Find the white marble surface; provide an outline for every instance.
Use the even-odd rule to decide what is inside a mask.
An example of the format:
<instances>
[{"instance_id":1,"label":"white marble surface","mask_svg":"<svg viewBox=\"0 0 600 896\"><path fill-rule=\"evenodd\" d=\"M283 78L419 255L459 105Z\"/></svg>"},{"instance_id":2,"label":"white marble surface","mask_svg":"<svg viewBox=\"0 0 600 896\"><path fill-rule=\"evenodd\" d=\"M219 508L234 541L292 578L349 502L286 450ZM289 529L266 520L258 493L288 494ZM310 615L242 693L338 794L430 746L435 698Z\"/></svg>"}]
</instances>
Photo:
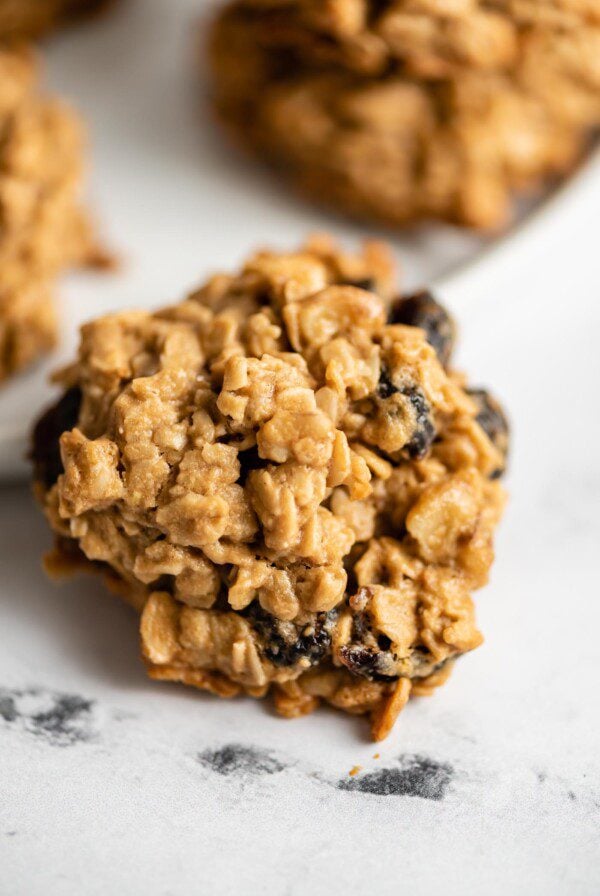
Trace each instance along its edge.
<instances>
[{"instance_id":1,"label":"white marble surface","mask_svg":"<svg viewBox=\"0 0 600 896\"><path fill-rule=\"evenodd\" d=\"M476 599L486 645L458 663L450 683L433 698L411 701L389 739L376 747L367 741L365 723L326 711L290 723L274 717L266 704L247 701L221 702L177 686L147 682L137 655L136 622L131 612L87 578L56 586L46 581L38 561L51 539L25 485L0 490L0 786L0 892L9 896L94 896L102 894L263 894L395 893L503 896L595 896L600 890L600 789L598 672L600 504L600 350L599 178L591 179L580 202L558 206L545 235L470 281L479 296L461 323L460 361L476 381L492 385L511 412L514 429L509 508L499 535L491 584ZM248 225L231 234L237 258L251 244L282 230L292 212L276 218L286 198L245 186L244 176L223 164L226 192L247 189ZM195 276L192 238L186 246L169 242L168 266L163 266L155 233L150 255L138 251L157 282L151 303L173 296ZM387 768L401 793L382 795L339 789L356 763L368 772ZM246 768L216 767L209 754L232 744L252 748L259 759ZM216 261L228 264L216 209L216 222L198 222L203 266L211 260L205 247L215 245ZM191 143L183 157L169 157L167 133L146 164L192 164ZM324 219L299 206L292 238ZM153 222L166 194L141 200L140 218ZM60 43L65 52L77 56L77 42L72 35ZM133 300L135 281L127 281L125 301ZM118 86L118 74L105 73L108 85ZM118 219L111 219L111 230L121 239ZM104 23L101 34L113 35L114 24ZM459 307L456 283L448 299ZM426 757L416 771L413 756Z\"/></svg>"}]
</instances>

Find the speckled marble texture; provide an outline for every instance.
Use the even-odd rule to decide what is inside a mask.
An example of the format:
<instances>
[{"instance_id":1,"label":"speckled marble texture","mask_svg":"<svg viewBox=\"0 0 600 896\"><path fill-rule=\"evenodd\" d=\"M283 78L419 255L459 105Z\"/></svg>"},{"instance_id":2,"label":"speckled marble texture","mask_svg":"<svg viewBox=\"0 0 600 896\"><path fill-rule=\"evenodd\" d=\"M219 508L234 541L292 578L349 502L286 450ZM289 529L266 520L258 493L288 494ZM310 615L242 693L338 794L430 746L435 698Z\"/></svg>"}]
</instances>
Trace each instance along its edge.
<instances>
[{"instance_id":1,"label":"speckled marble texture","mask_svg":"<svg viewBox=\"0 0 600 896\"><path fill-rule=\"evenodd\" d=\"M599 734L600 528L600 255L598 247L599 178L579 205L561 210L544 238L471 286L468 315L460 318L460 291L451 296L460 324L459 360L474 380L491 385L511 412L515 436L508 484L512 499L499 534L491 585L477 594L478 615L487 643L458 663L451 680L435 697L411 701L387 742L368 743L365 723L325 710L295 722L277 719L266 704L248 700L220 701L185 688L148 682L138 658L136 616L94 581L80 578L58 587L45 579L38 562L51 537L25 485L0 488L0 892L9 896L187 896L191 894L292 896L342 894L478 896L596 896L600 891L600 781ZM198 277L213 265L206 246L198 263ZM255 241L249 223L246 246Z\"/></svg>"}]
</instances>

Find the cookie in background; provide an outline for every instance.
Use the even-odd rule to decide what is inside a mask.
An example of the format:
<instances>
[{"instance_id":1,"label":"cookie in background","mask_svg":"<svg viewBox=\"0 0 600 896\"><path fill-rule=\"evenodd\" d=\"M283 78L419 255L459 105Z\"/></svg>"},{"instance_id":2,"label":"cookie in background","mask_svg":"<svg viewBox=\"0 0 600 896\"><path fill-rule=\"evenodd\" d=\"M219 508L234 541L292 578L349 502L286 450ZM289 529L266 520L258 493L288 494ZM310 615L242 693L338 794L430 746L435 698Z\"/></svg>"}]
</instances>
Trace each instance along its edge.
<instances>
[{"instance_id":1,"label":"cookie in background","mask_svg":"<svg viewBox=\"0 0 600 896\"><path fill-rule=\"evenodd\" d=\"M76 113L59 99L46 95L40 87L37 60L29 48L0 48L0 205L2 212L0 219L0 382L20 370L51 349L57 339L57 314L54 297L56 277L71 266L87 264L104 264L107 260L96 243L91 222L80 200L85 148L81 122Z\"/></svg>"},{"instance_id":2,"label":"cookie in background","mask_svg":"<svg viewBox=\"0 0 600 896\"><path fill-rule=\"evenodd\" d=\"M101 11L115 0L0 0L0 41L22 41L37 38L56 28Z\"/></svg>"},{"instance_id":3,"label":"cookie in background","mask_svg":"<svg viewBox=\"0 0 600 896\"><path fill-rule=\"evenodd\" d=\"M240 143L273 166L301 192L351 216L396 226L433 218L484 230L501 228L511 220L517 195L539 190L545 183L572 170L600 122L600 5L594 0L574 0L513 2L509 0L416 0L410 4L397 0L335 0L321 3L307 0L234 0L216 18L210 38L213 102L221 121Z\"/></svg>"}]
</instances>

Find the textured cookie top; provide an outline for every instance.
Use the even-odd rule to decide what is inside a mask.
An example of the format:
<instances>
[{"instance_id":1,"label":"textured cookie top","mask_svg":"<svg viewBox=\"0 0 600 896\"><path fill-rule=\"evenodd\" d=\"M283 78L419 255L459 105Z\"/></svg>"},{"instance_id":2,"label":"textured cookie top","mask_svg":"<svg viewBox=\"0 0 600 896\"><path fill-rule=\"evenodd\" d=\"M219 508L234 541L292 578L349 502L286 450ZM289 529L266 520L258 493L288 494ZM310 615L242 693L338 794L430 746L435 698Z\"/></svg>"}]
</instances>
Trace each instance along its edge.
<instances>
[{"instance_id":1,"label":"textured cookie top","mask_svg":"<svg viewBox=\"0 0 600 896\"><path fill-rule=\"evenodd\" d=\"M249 23L257 23L263 35L261 43L276 48L286 47L297 55L294 65L303 60L310 66L334 64L362 74L385 74L393 66L403 73L429 78L447 77L470 67L481 70L513 70L529 50L531 42L543 41L557 54L557 67L568 65L572 77L597 85L598 71L597 55L600 20L600 8L596 0L383 0L292 0L239 0L229 8ZM561 50L579 47L579 57L573 51L561 59Z\"/></svg>"},{"instance_id":2,"label":"textured cookie top","mask_svg":"<svg viewBox=\"0 0 600 896\"><path fill-rule=\"evenodd\" d=\"M80 247L74 239L82 225L81 214L75 205L83 164L82 131L78 117L63 103L40 92L37 81L37 69L35 57L26 50L0 50L0 122L2 137L0 144L0 201L3 213L0 222L0 286L12 285L27 277L54 272L68 259L76 256Z\"/></svg>"},{"instance_id":3,"label":"textured cookie top","mask_svg":"<svg viewBox=\"0 0 600 896\"><path fill-rule=\"evenodd\" d=\"M215 671L249 690L305 676L313 666L336 668L380 689L400 677L425 677L480 641L469 591L485 582L492 557L491 536L504 500L497 478L504 468L506 421L486 392L466 390L462 377L448 370L454 328L443 309L427 294L392 300L390 260L382 246L369 245L360 256L346 256L321 237L295 253L258 252L235 276L217 275L182 303L157 312L129 312L104 317L83 327L78 361L58 376L66 391L62 401L37 425L35 453L37 487L54 530L92 559L110 567L133 602L144 609L142 636L147 661L163 676L189 680L201 670ZM345 691L346 709L366 707L364 689L351 700Z\"/></svg>"},{"instance_id":4,"label":"textured cookie top","mask_svg":"<svg viewBox=\"0 0 600 896\"><path fill-rule=\"evenodd\" d=\"M251 146L308 194L356 216L378 218L394 225L425 217L444 218L481 228L498 227L509 218L511 191L539 186L540 180L569 170L593 128L600 124L600 6L593 0L478 2L471 0L415 0L411 2L368 2L361 0L270 2L263 0L238 0L226 7L216 20L211 40L214 101L221 118L245 144Z\"/></svg>"},{"instance_id":5,"label":"textured cookie top","mask_svg":"<svg viewBox=\"0 0 600 896\"><path fill-rule=\"evenodd\" d=\"M52 345L55 334L55 313L49 294L56 274L66 266L86 260L95 254L89 223L79 204L79 191L83 159L83 142L79 119L64 103L41 94L38 88L35 60L29 51L0 49L0 277L0 380Z\"/></svg>"},{"instance_id":6,"label":"textured cookie top","mask_svg":"<svg viewBox=\"0 0 600 896\"><path fill-rule=\"evenodd\" d=\"M107 5L113 0L0 0L0 39L4 41L26 40L38 37L43 34L64 23L96 11L103 6Z\"/></svg>"}]
</instances>

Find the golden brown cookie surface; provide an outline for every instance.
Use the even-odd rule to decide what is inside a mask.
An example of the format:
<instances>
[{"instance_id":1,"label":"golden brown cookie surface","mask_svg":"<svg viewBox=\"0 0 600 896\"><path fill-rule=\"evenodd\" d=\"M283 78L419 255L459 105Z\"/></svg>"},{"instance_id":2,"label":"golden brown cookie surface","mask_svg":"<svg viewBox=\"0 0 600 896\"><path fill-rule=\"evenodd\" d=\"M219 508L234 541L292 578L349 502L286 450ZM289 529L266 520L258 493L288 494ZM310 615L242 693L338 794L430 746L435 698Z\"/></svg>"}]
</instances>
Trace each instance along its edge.
<instances>
[{"instance_id":1,"label":"golden brown cookie surface","mask_svg":"<svg viewBox=\"0 0 600 896\"><path fill-rule=\"evenodd\" d=\"M90 225L79 204L79 191L83 158L82 134L79 120L73 111L59 101L42 95L38 91L35 61L29 51L0 49L0 121L2 136L0 143L0 356L0 381L28 364L55 344L56 316L52 295L55 276L64 268L89 260L94 251Z\"/></svg>"},{"instance_id":2,"label":"golden brown cookie surface","mask_svg":"<svg viewBox=\"0 0 600 896\"><path fill-rule=\"evenodd\" d=\"M294 253L257 252L237 275L217 275L185 301L157 312L126 312L102 318L83 327L78 360L60 374L65 396L38 424L34 438L35 488L58 540L54 563L87 562L110 577L112 585L140 610L142 649L151 677L182 681L227 696L242 690L257 697L272 689L279 712L290 717L312 710L321 699L352 713L372 713L375 737L384 737L411 692L426 693L443 681L456 657L480 644L470 591L485 584L492 559L492 537L505 499L498 478L504 467L508 428L501 411L482 389L471 395L460 376L448 368L454 329L442 308L427 293L393 300L389 256L375 243L356 256L345 255L321 237Z\"/></svg>"},{"instance_id":3,"label":"golden brown cookie surface","mask_svg":"<svg viewBox=\"0 0 600 896\"><path fill-rule=\"evenodd\" d=\"M515 3L510 0L426 0L378 2L367 0L271 2L264 0L234 0L215 21L211 41L214 102L222 120L240 140L280 170L307 194L358 217L376 219L395 225L423 218L439 218L482 228L497 227L507 221L514 191L539 187L540 181L569 170L600 121L600 12L595 0L533 0Z\"/></svg>"},{"instance_id":4,"label":"golden brown cookie surface","mask_svg":"<svg viewBox=\"0 0 600 896\"><path fill-rule=\"evenodd\" d=\"M36 38L61 25L89 14L96 12L114 0L0 0L0 41L18 41Z\"/></svg>"}]
</instances>

